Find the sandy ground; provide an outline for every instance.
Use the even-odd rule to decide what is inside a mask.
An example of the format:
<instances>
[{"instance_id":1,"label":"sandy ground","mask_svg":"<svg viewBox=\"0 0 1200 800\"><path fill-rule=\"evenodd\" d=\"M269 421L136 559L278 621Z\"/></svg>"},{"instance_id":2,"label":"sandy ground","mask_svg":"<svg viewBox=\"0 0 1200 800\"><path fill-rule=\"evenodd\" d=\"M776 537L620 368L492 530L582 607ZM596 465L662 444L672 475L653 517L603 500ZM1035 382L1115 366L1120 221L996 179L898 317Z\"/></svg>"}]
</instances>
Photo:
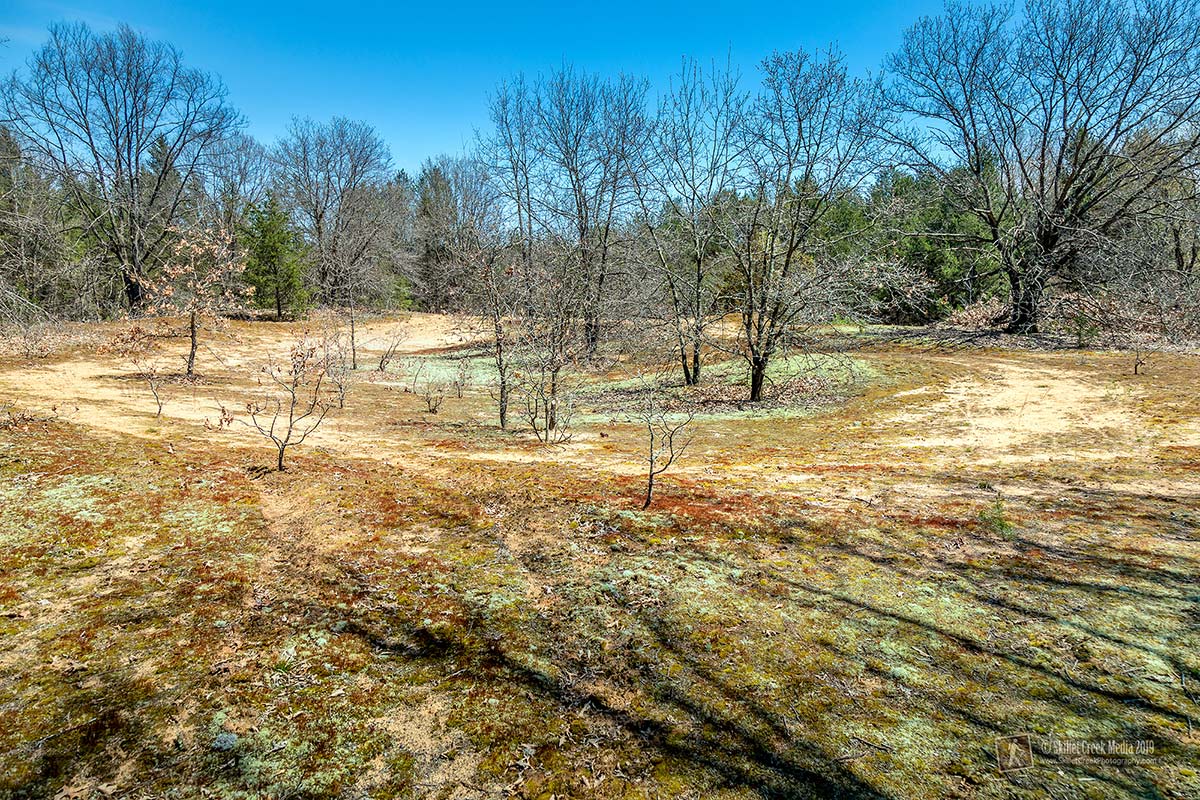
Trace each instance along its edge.
<instances>
[{"instance_id":1,"label":"sandy ground","mask_svg":"<svg viewBox=\"0 0 1200 800\"><path fill-rule=\"evenodd\" d=\"M73 354L48 362L21 363L0 369L0 395L26 407L44 411L54 409L71 420L104 432L158 438L162 422L183 422L201 428L218 423L222 405L239 412L248 400L262 394L257 372L273 359L285 358L292 343L301 336L319 336L326 325L320 320L304 325L286 325L231 323L203 334L197 358L198 381L186 382L178 379L187 351L179 339L166 342L151 359L165 375L174 373L177 379L166 382L163 421L155 420L155 408L146 384L137 377L138 370L129 360L90 348L77 348ZM402 321L367 321L358 326L359 357L363 365L374 363L390 339L400 338L399 357L456 346L466 341L455 319L443 316L416 314ZM312 439L312 444L331 444L347 438L334 421ZM252 444L255 434L243 428L244 440ZM109 331L114 335L119 328L110 325ZM364 370L366 380L376 377ZM101 335L101 343L113 337Z\"/></svg>"},{"instance_id":2,"label":"sandy ground","mask_svg":"<svg viewBox=\"0 0 1200 800\"><path fill-rule=\"evenodd\" d=\"M898 387L870 398L871 426L877 435L859 444L875 458L913 458L945 468L1051 461L1147 459L1155 449L1200 445L1200 410L1193 399L1169 425L1154 425L1154 410L1143 402L1156 381L1153 369L1139 381L1118 372L1128 366L1098 354L1056 354L1017 352L980 358L951 353L920 356L938 363L951 377L912 388ZM168 425L187 424L198 434L218 424L223 406L243 420L246 401L262 394L256 371L270 359L283 357L297 335L318 335L324 325L319 321L303 325L233 324L205 335L198 359L199 381L168 383L162 420L155 419L153 401L128 360L84 349L46 363L0 365L0 397L25 408L50 409L99 432L158 439ZM354 391L371 397L366 414L333 414L306 444L349 455L401 462L433 463L439 460L396 423L402 418L444 424L455 412L437 418L421 414L408 394L403 359L456 350L474 338L463 319L414 313L402 321L370 320L358 326L359 373ZM567 445L555 447L486 448L456 453L456 457L507 463L554 462L588 466L623 475L638 475L644 469L633 442L585 427ZM696 449L736 450L738 443L729 424L709 426L697 425ZM250 428L236 423L213 442L227 446L259 448L263 443ZM491 425L491 406L485 390L477 389L465 416L472 424ZM183 362L183 346L177 340L162 348L155 359L164 372ZM712 476L712 466L701 458L683 460L675 472L696 477ZM392 369L386 375L372 369L388 342L400 339ZM775 483L814 481L820 474L789 471L770 476ZM761 473L760 456L743 464L725 463L726 473ZM796 429L812 427L797 420Z\"/></svg>"}]
</instances>

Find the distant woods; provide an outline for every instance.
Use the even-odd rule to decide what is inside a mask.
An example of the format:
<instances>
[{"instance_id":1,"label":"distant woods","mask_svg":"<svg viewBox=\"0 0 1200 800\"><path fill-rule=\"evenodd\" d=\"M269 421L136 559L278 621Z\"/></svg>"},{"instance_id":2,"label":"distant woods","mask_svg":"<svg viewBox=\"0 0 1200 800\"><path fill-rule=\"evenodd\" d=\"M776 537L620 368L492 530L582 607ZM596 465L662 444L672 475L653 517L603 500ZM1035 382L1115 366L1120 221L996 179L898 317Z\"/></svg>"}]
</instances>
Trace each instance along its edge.
<instances>
[{"instance_id":1,"label":"distant woods","mask_svg":"<svg viewBox=\"0 0 1200 800\"><path fill-rule=\"evenodd\" d=\"M594 75L572 67L504 80L488 97L490 124L466 153L429 158L418 176L395 170L383 137L365 121L295 119L283 139L266 145L250 138L220 79L189 66L177 49L124 27L101 33L80 24L54 26L45 43L0 89L0 320L9 324L154 313L169 283L198 269L174 262L200 234L223 242L220 270L251 289L249 302L276 319L296 318L315 305L354 313L400 307L464 314L487 334L501 425L515 412L549 441L568 415L571 372L606 359L632 337L676 366L681 384L700 384L713 353L743 361L750 400L763 400L770 363L814 346L816 331L838 320L928 324L970 307L992 308L990 322L1015 334L1060 330L1178 338L1196 333L1200 258L1200 29L1197 0L1031 0L1022 8L955 3L910 27L877 76L852 75L838 50L772 53L749 75L730 65L688 61L655 93L643 77Z\"/></svg>"}]
</instances>

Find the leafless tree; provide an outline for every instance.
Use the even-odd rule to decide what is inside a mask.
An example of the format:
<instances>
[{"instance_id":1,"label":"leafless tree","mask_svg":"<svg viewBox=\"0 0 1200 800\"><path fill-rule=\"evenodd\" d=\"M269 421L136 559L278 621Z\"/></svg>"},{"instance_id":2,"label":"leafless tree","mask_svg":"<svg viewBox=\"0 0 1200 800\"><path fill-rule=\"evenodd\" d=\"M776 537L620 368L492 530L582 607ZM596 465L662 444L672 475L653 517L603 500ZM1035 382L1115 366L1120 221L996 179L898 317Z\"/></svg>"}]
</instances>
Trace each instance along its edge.
<instances>
[{"instance_id":1,"label":"leafless tree","mask_svg":"<svg viewBox=\"0 0 1200 800\"><path fill-rule=\"evenodd\" d=\"M168 376L164 374L158 357L159 353L158 341L160 337L137 323L116 335L106 346L106 349L127 360L134 370L134 375L146 385L152 396L156 406L156 418L160 418L166 399L164 389Z\"/></svg>"},{"instance_id":2,"label":"leafless tree","mask_svg":"<svg viewBox=\"0 0 1200 800\"><path fill-rule=\"evenodd\" d=\"M886 135L909 167L935 173L956 196L957 203L977 216L987 230L981 242L994 251L1011 290L1010 332L1037 332L1046 288L1073 273L1081 253L1098 239L1112 237L1128 220L1153 211L1164 202L1162 188L1196 168L1200 154L1200 29L1196 0L1027 0L1019 17L1010 7L952 3L941 16L924 18L907 32L901 49L887 61L892 78L887 93L892 116Z\"/></svg>"},{"instance_id":3,"label":"leafless tree","mask_svg":"<svg viewBox=\"0 0 1200 800\"><path fill-rule=\"evenodd\" d=\"M632 417L645 427L647 446L646 454L647 472L646 491L642 509L648 509L652 502L656 478L672 466L678 458L682 456L691 442L691 436L686 432L694 420L694 412L672 415L666 410L662 396L661 376L648 377L644 375L640 377L641 391L641 406Z\"/></svg>"},{"instance_id":4,"label":"leafless tree","mask_svg":"<svg viewBox=\"0 0 1200 800\"><path fill-rule=\"evenodd\" d=\"M475 307L483 311L490 338L490 353L495 373L495 393L500 428L507 428L512 383L511 379L513 352L513 305L515 298L513 291L513 269L503 261L500 252L495 252L478 260L475 275Z\"/></svg>"},{"instance_id":5,"label":"leafless tree","mask_svg":"<svg viewBox=\"0 0 1200 800\"><path fill-rule=\"evenodd\" d=\"M1175 184L1162 187L1164 206L1156 220L1170 243L1170 251L1174 266L1179 273L1191 276L1200 275L1200 173L1199 169L1190 174L1180 175Z\"/></svg>"},{"instance_id":6,"label":"leafless tree","mask_svg":"<svg viewBox=\"0 0 1200 800\"><path fill-rule=\"evenodd\" d=\"M574 297L572 314L582 321L587 358L595 357L606 319L620 317L610 306L619 299L617 247L628 230L628 216L637 207L630 172L645 162L640 153L650 131L645 106L646 82L626 76L608 82L565 66L530 85L522 77L502 85L490 104L495 130L483 143L483 158L513 216L523 282L554 277L555 273L572 272L571 282L584 290ZM555 255L555 263L534 264L538 251Z\"/></svg>"},{"instance_id":7,"label":"leafless tree","mask_svg":"<svg viewBox=\"0 0 1200 800\"><path fill-rule=\"evenodd\" d=\"M386 373L389 365L395 359L400 348L407 338L407 332L403 327L395 329L389 333L384 335L382 343L383 348L379 358L377 370L381 373Z\"/></svg>"},{"instance_id":8,"label":"leafless tree","mask_svg":"<svg viewBox=\"0 0 1200 800\"><path fill-rule=\"evenodd\" d=\"M437 414L446 397L448 387L444 380L429 376L426 360L417 357L410 364L409 371L411 375L410 380L410 389L411 393L421 398L425 405L427 413Z\"/></svg>"},{"instance_id":9,"label":"leafless tree","mask_svg":"<svg viewBox=\"0 0 1200 800\"><path fill-rule=\"evenodd\" d=\"M325 124L308 119L294 119L285 138L277 146L273 154L282 194L296 215L300 227L312 248L314 281L328 302L342 303L349 290L343 284L352 268L374 256L372 247L384 238L385 228L381 223L375 196L387 181L390 158L386 145L368 124L338 117Z\"/></svg>"},{"instance_id":10,"label":"leafless tree","mask_svg":"<svg viewBox=\"0 0 1200 800\"><path fill-rule=\"evenodd\" d=\"M425 404L426 411L431 414L438 414L446 397L447 387L443 382L428 379L419 387L418 394Z\"/></svg>"},{"instance_id":11,"label":"leafless tree","mask_svg":"<svg viewBox=\"0 0 1200 800\"><path fill-rule=\"evenodd\" d=\"M283 199L292 210L310 247L312 280L326 303L345 309L350 325L350 351L352 368L357 368L357 306L384 286L380 273L381 264L390 256L396 219L388 175L391 160L386 146L375 130L367 124L338 117L325 124L306 119L294 119L287 135L272 153Z\"/></svg>"},{"instance_id":12,"label":"leafless tree","mask_svg":"<svg viewBox=\"0 0 1200 800\"><path fill-rule=\"evenodd\" d=\"M825 225L832 212L857 194L874 168L872 86L848 76L843 57L831 50L825 54L777 53L763 63L764 90L756 99L743 127L739 171L744 190L726 195L717 215L722 242L731 254L735 276L727 303L738 311L740 320L734 353L746 362L750 375L750 401L761 401L769 362L799 343L805 331L852 309L860 293L862 263L838 253L838 245L862 232Z\"/></svg>"},{"instance_id":13,"label":"leafless tree","mask_svg":"<svg viewBox=\"0 0 1200 800\"><path fill-rule=\"evenodd\" d=\"M469 312L468 324L488 337L493 365L500 426L506 429L512 386L512 362L516 336L519 276L525 274L531 262L529 244L509 232L510 220L520 230L525 223L519 204L505 202L503 182L489 173L489 167L479 158L466 157L442 162L455 204L454 214L444 216L450 224L442 235L448 255L458 263L467 277L464 300L465 309Z\"/></svg>"},{"instance_id":14,"label":"leafless tree","mask_svg":"<svg viewBox=\"0 0 1200 800\"><path fill-rule=\"evenodd\" d=\"M151 394L156 405L156 418L161 418L166 399L164 392L164 385L165 377L162 373L159 364L155 360L141 356L134 356L131 361L139 377L146 385Z\"/></svg>"},{"instance_id":15,"label":"leafless tree","mask_svg":"<svg viewBox=\"0 0 1200 800\"><path fill-rule=\"evenodd\" d=\"M515 371L512 392L519 402L520 414L529 429L541 443L550 444L563 444L570 441L574 433L572 426L575 399L574 393L564 386L564 375L561 371L555 374L539 364Z\"/></svg>"},{"instance_id":16,"label":"leafless tree","mask_svg":"<svg viewBox=\"0 0 1200 800\"><path fill-rule=\"evenodd\" d=\"M746 96L738 87L739 77L729 66L704 70L694 61L685 60L674 84L660 104L649 146L640 151L646 161L629 172L640 206L641 220L666 301L667 317L687 386L699 384L703 349L709 323L722 315L717 298L727 267L714 214L721 197L736 188L741 128L744 121Z\"/></svg>"},{"instance_id":17,"label":"leafless tree","mask_svg":"<svg viewBox=\"0 0 1200 800\"><path fill-rule=\"evenodd\" d=\"M559 436L566 370L595 359L605 327L627 315L616 307L630 295L626 259L618 251L634 230L629 221L637 207L631 172L646 163L641 153L650 131L645 108L646 82L625 76L609 82L565 67L529 85L522 77L502 85L490 104L495 131L482 142L480 159L502 210L500 226L488 221L487 254L476 274L494 328L502 424L506 424L509 396L519 393L534 432L542 439ZM498 228L510 232L507 241L490 233Z\"/></svg>"},{"instance_id":18,"label":"leafless tree","mask_svg":"<svg viewBox=\"0 0 1200 800\"><path fill-rule=\"evenodd\" d=\"M460 356L457 362L455 378L452 382L452 387L458 399L463 399L465 392L471 387L471 370L470 361L464 356Z\"/></svg>"},{"instance_id":19,"label":"leafless tree","mask_svg":"<svg viewBox=\"0 0 1200 800\"><path fill-rule=\"evenodd\" d=\"M333 402L326 389L327 373L323 366L320 344L304 338L293 345L287 363L283 364L273 360L260 369L260 385L264 385L265 395L247 403L248 425L275 445L277 457L277 471L285 470L285 455L288 448L300 445L319 427L332 408Z\"/></svg>"},{"instance_id":20,"label":"leafless tree","mask_svg":"<svg viewBox=\"0 0 1200 800\"><path fill-rule=\"evenodd\" d=\"M573 268L582 276L584 291L580 298L587 355L593 357L599 344L615 266L613 258L623 216L635 205L630 178L632 169L643 161L639 153L646 143L649 126L644 110L647 82L624 75L609 83L567 67L554 72L539 83L532 116L535 125L533 138L539 190L532 195L535 203L531 216L543 225L546 234L572 246Z\"/></svg>"},{"instance_id":21,"label":"leafless tree","mask_svg":"<svg viewBox=\"0 0 1200 800\"><path fill-rule=\"evenodd\" d=\"M588 301L591 290L590 276L573 268L574 254L569 243L558 242L559 248L546 244L535 246L530 268L522 270L517 282L516 317L512 326L514 337L512 360L514 367L514 392L522 399L532 431L544 442L564 441L569 435L566 423L573 403L570 386L575 382L572 374L591 353L593 344L591 322L578 312Z\"/></svg>"},{"instance_id":22,"label":"leafless tree","mask_svg":"<svg viewBox=\"0 0 1200 800\"><path fill-rule=\"evenodd\" d=\"M326 328L319 337L319 349L320 367L329 383L339 408L344 408L353 373L350 367L346 338L340 330L332 326Z\"/></svg>"},{"instance_id":23,"label":"leafless tree","mask_svg":"<svg viewBox=\"0 0 1200 800\"><path fill-rule=\"evenodd\" d=\"M251 136L239 132L226 136L211 146L206 162L206 190L212 219L226 230L234 232L236 245L236 233L245 221L247 209L266 201L271 181L271 166L267 150Z\"/></svg>"},{"instance_id":24,"label":"leafless tree","mask_svg":"<svg viewBox=\"0 0 1200 800\"><path fill-rule=\"evenodd\" d=\"M480 139L477 174L486 170L488 190L494 188L497 196L492 207L500 207L498 200L503 199L503 208L512 219L515 227L515 243L519 247L521 263L527 267L532 263L532 249L535 238L533 179L537 156L535 146L534 93L523 75L502 83L489 101L489 112L493 127L491 135Z\"/></svg>"},{"instance_id":25,"label":"leafless tree","mask_svg":"<svg viewBox=\"0 0 1200 800\"><path fill-rule=\"evenodd\" d=\"M170 231L191 197L210 149L241 124L238 115L225 103L226 89L217 79L184 64L178 51L165 43L150 41L123 24L113 33L95 34L84 24L52 26L49 40L32 58L25 73L8 79L0 92L3 114L30 155L53 171L83 216L80 226L84 234L96 238L122 275L127 302L133 307L141 303L143 279L171 245Z\"/></svg>"},{"instance_id":26,"label":"leafless tree","mask_svg":"<svg viewBox=\"0 0 1200 800\"><path fill-rule=\"evenodd\" d=\"M365 303L382 298L389 284L382 267L392 259L390 228L393 216L387 186L366 188L354 194L342 210L352 220L339 235L339 247L329 254L328 275L336 288L331 296L347 320L349 328L349 348L351 368L358 369L357 328L359 309Z\"/></svg>"}]
</instances>

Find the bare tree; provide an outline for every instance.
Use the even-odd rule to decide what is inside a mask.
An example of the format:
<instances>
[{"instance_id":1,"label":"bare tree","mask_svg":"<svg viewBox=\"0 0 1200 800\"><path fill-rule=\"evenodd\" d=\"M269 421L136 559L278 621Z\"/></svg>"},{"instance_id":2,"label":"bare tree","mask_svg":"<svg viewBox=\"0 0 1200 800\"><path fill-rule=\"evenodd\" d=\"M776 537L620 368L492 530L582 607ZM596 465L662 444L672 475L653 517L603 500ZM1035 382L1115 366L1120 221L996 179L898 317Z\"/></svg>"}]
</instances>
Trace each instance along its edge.
<instances>
[{"instance_id":1,"label":"bare tree","mask_svg":"<svg viewBox=\"0 0 1200 800\"><path fill-rule=\"evenodd\" d=\"M687 386L700 382L702 352L709 323L722 314L717 298L727 267L714 214L721 197L734 189L746 98L738 88L738 75L729 67L704 71L696 62L685 60L676 81L660 104L649 146L641 150L645 162L629 172L640 204L641 217L666 302L667 316Z\"/></svg>"},{"instance_id":2,"label":"bare tree","mask_svg":"<svg viewBox=\"0 0 1200 800\"><path fill-rule=\"evenodd\" d=\"M511 392L512 352L512 312L514 297L512 290L512 268L503 262L499 252L495 252L478 260L476 271L476 289L477 307L483 311L490 336L490 352L495 373L495 392L500 428L507 428Z\"/></svg>"},{"instance_id":3,"label":"bare tree","mask_svg":"<svg viewBox=\"0 0 1200 800\"><path fill-rule=\"evenodd\" d=\"M858 293L861 263L840 254L837 245L861 235L862 229L827 225L834 211L855 197L872 172L874 139L869 124L873 115L871 86L848 76L842 55L831 51L821 55L798 52L775 54L763 63L764 90L755 102L743 128L739 175L745 186L739 195L727 194L718 213L722 241L731 254L736 281L727 302L738 311L740 320L734 353L746 362L750 376L750 401L761 401L770 360L798 344L805 331L852 309Z\"/></svg>"},{"instance_id":4,"label":"bare tree","mask_svg":"<svg viewBox=\"0 0 1200 800\"><path fill-rule=\"evenodd\" d=\"M979 241L994 251L1010 288L1009 332L1036 333L1047 287L1073 273L1081 253L1098 239L1112 237L1128 219L1153 211L1164 202L1161 188L1196 168L1200 153L1200 21L1195 0L1028 0L1018 18L1009 7L952 3L941 16L924 18L907 32L901 49L887 61L892 78L887 94L893 117L886 134L908 166L936 174L987 229Z\"/></svg>"},{"instance_id":5,"label":"bare tree","mask_svg":"<svg viewBox=\"0 0 1200 800\"><path fill-rule=\"evenodd\" d=\"M626 76L608 82L566 66L531 85L521 78L502 85L490 104L495 133L483 142L483 158L516 223L515 237L525 282L557 273L573 272L571 280L584 290L574 298L573 314L582 320L587 358L595 357L606 318L621 316L608 307L620 299L617 249L628 230L628 216L637 207L630 172L645 162L639 151L645 146L650 127L645 111L646 82ZM538 251L553 253L557 261L553 265L533 263Z\"/></svg>"},{"instance_id":6,"label":"bare tree","mask_svg":"<svg viewBox=\"0 0 1200 800\"><path fill-rule=\"evenodd\" d=\"M383 186L365 188L351 196L342 211L351 221L339 235L339 247L330 253L329 274L335 288L332 301L341 308L349 327L349 346L351 369L358 369L357 326L359 309L363 304L383 297L388 282L383 273L383 264L391 259L389 229L392 218L388 189Z\"/></svg>"},{"instance_id":7,"label":"bare tree","mask_svg":"<svg viewBox=\"0 0 1200 800\"><path fill-rule=\"evenodd\" d=\"M285 455L288 448L300 445L318 428L332 408L333 403L327 392L325 384L327 373L323 366L320 345L315 341L304 339L295 343L291 349L288 362L281 364L273 360L261 368L260 374L266 376L265 395L247 403L248 424L275 445L277 457L277 471L285 470Z\"/></svg>"},{"instance_id":8,"label":"bare tree","mask_svg":"<svg viewBox=\"0 0 1200 800\"><path fill-rule=\"evenodd\" d=\"M505 202L503 183L490 174L487 166L477 158L461 158L443 162L455 204L454 214L444 216L452 224L442 235L448 255L458 263L468 277L464 298L466 310L477 316L469 321L480 325L490 341L489 349L496 377L495 382L500 427L506 429L512 385L512 364L516 319L518 312L518 276L525 273L531 263L529 243L510 235L506 225L512 218L505 212L516 213L515 220L518 230L525 224L519 204Z\"/></svg>"},{"instance_id":9,"label":"bare tree","mask_svg":"<svg viewBox=\"0 0 1200 800\"><path fill-rule=\"evenodd\" d=\"M140 325L136 324L116 335L105 348L126 359L133 368L138 379L145 383L152 396L156 406L156 419L161 417L166 398L164 391L167 376L163 373L158 357L157 336Z\"/></svg>"},{"instance_id":10,"label":"bare tree","mask_svg":"<svg viewBox=\"0 0 1200 800\"><path fill-rule=\"evenodd\" d=\"M385 283L380 273L382 264L390 258L397 211L392 201L388 172L392 163L386 146L375 130L367 124L338 117L325 124L306 119L293 119L288 135L275 149L273 156L284 201L293 211L310 248L312 280L325 302L344 309L350 325L351 368L357 368L357 307L368 298L378 294Z\"/></svg>"},{"instance_id":11,"label":"bare tree","mask_svg":"<svg viewBox=\"0 0 1200 800\"><path fill-rule=\"evenodd\" d=\"M455 377L452 382L452 387L458 399L462 399L471 386L471 368L469 359L464 356L460 356L457 361Z\"/></svg>"},{"instance_id":12,"label":"bare tree","mask_svg":"<svg viewBox=\"0 0 1200 800\"><path fill-rule=\"evenodd\" d=\"M411 393L421 398L425 405L427 413L437 414L446 397L448 387L443 379L431 377L428 373L427 362L421 358L416 358L411 362L410 369L411 374L410 383L410 389Z\"/></svg>"},{"instance_id":13,"label":"bare tree","mask_svg":"<svg viewBox=\"0 0 1200 800\"><path fill-rule=\"evenodd\" d=\"M537 361L518 361L518 370L514 371L513 394L520 403L520 413L528 428L540 442L547 444L563 444L570 441L573 435L574 395L565 385L565 376L561 370L556 372Z\"/></svg>"},{"instance_id":14,"label":"bare tree","mask_svg":"<svg viewBox=\"0 0 1200 800\"><path fill-rule=\"evenodd\" d=\"M386 373L389 365L394 360L407 337L407 332L403 327L395 329L383 337L383 348L379 358L377 370L381 373Z\"/></svg>"},{"instance_id":15,"label":"bare tree","mask_svg":"<svg viewBox=\"0 0 1200 800\"><path fill-rule=\"evenodd\" d=\"M543 226L545 234L569 245L573 260L571 266L583 279L579 313L583 319L587 356L594 356L602 335L602 326L614 272L613 249L618 240L623 215L632 207L635 199L631 189L631 170L644 161L639 152L645 145L649 127L644 107L647 82L624 75L609 83L568 67L556 71L539 83L532 114L534 151L538 158L535 176L539 181L531 216Z\"/></svg>"},{"instance_id":16,"label":"bare tree","mask_svg":"<svg viewBox=\"0 0 1200 800\"><path fill-rule=\"evenodd\" d=\"M157 361L141 355L136 355L130 360L139 377L146 385L151 394L156 405L156 419L161 417L166 398L164 392L164 376Z\"/></svg>"},{"instance_id":17,"label":"bare tree","mask_svg":"<svg viewBox=\"0 0 1200 800\"><path fill-rule=\"evenodd\" d=\"M529 267L523 269L517 280L516 317L512 326L515 341L511 351L515 379L513 389L525 405L525 417L534 433L544 442L561 442L570 437L568 425L573 402L570 387L574 381L571 375L592 352L594 328L586 315L580 315L580 309L588 303L592 290L590 276L573 268L574 254L569 243L559 242L560 248L548 244L536 246Z\"/></svg>"},{"instance_id":18,"label":"bare tree","mask_svg":"<svg viewBox=\"0 0 1200 800\"><path fill-rule=\"evenodd\" d=\"M485 253L476 272L481 298L493 324L502 424L506 424L509 396L519 394L534 433L544 440L567 434L559 426L570 400L562 395L567 369L594 360L606 326L626 315L615 307L628 298L629 276L619 250L633 232L630 217L637 207L631 172L646 162L640 153L650 132L645 110L646 82L625 76L610 82L565 67L530 85L520 78L502 85L490 104L495 131L482 142L481 157L501 209L499 229L511 232L506 241L492 233L498 227L488 220Z\"/></svg>"},{"instance_id":19,"label":"bare tree","mask_svg":"<svg viewBox=\"0 0 1200 800\"><path fill-rule=\"evenodd\" d=\"M215 223L234 234L234 244L237 249L236 233L246 221L246 213L252 207L266 202L270 188L271 166L267 150L251 136L240 132L226 136L211 146L205 171L207 196L210 207L209 214Z\"/></svg>"},{"instance_id":20,"label":"bare tree","mask_svg":"<svg viewBox=\"0 0 1200 800\"><path fill-rule=\"evenodd\" d=\"M446 396L447 388L444 382L427 379L419 387L418 394L425 404L426 411L431 414L438 414Z\"/></svg>"},{"instance_id":21,"label":"bare tree","mask_svg":"<svg viewBox=\"0 0 1200 800\"><path fill-rule=\"evenodd\" d=\"M672 466L678 458L682 456L691 442L691 437L685 433L694 420L694 412L687 412L681 415L673 415L667 412L661 394L661 376L648 377L641 376L641 407L633 417L645 427L647 446L646 454L647 472L646 491L642 509L648 509L652 502L656 478Z\"/></svg>"},{"instance_id":22,"label":"bare tree","mask_svg":"<svg viewBox=\"0 0 1200 800\"><path fill-rule=\"evenodd\" d=\"M277 146L273 154L283 197L296 215L300 227L312 248L314 282L328 303L344 303L351 289L346 284L355 268L375 255L373 247L384 239L386 232L376 195L387 182L390 159L386 146L375 130L365 123L338 117L327 123L319 123L309 119L294 119L285 138Z\"/></svg>"},{"instance_id":23,"label":"bare tree","mask_svg":"<svg viewBox=\"0 0 1200 800\"><path fill-rule=\"evenodd\" d=\"M350 365L346 340L341 331L331 325L320 334L319 343L320 368L331 386L333 395L337 401L338 408L344 408L353 375Z\"/></svg>"},{"instance_id":24,"label":"bare tree","mask_svg":"<svg viewBox=\"0 0 1200 800\"><path fill-rule=\"evenodd\" d=\"M4 114L27 152L54 172L82 215L81 232L96 239L122 274L127 302L134 308L141 302L144 279L172 245L170 233L192 195L210 149L240 124L237 114L225 103L226 88L215 78L184 65L179 52L167 44L149 41L124 24L113 33L95 34L84 24L52 26L49 40L30 60L26 74L11 77L0 92Z\"/></svg>"},{"instance_id":25,"label":"bare tree","mask_svg":"<svg viewBox=\"0 0 1200 800\"><path fill-rule=\"evenodd\" d=\"M535 101L533 91L523 76L518 76L514 79L501 83L489 102L489 111L494 129L491 136L480 139L480 166L486 165L490 184L504 201L504 207L515 223L515 242L520 249L521 263L529 267L532 260L532 247L535 239L534 222L533 178L537 156L533 140L535 135L534 108Z\"/></svg>"}]
</instances>

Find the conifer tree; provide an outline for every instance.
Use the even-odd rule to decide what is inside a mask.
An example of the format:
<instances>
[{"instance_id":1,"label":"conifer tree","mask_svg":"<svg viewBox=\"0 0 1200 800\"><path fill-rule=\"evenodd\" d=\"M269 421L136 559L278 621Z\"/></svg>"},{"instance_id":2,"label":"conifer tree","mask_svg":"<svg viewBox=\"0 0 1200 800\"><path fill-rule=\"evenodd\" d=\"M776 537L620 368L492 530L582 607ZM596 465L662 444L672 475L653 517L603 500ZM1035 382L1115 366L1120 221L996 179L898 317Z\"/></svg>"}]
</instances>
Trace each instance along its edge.
<instances>
[{"instance_id":1,"label":"conifer tree","mask_svg":"<svg viewBox=\"0 0 1200 800\"><path fill-rule=\"evenodd\" d=\"M255 302L260 308L275 308L276 320L282 320L285 309L294 314L303 310L305 295L301 274L301 254L296 235L291 228L286 214L272 193L263 204L254 206L249 210L244 238L247 262L245 278L255 289Z\"/></svg>"}]
</instances>

